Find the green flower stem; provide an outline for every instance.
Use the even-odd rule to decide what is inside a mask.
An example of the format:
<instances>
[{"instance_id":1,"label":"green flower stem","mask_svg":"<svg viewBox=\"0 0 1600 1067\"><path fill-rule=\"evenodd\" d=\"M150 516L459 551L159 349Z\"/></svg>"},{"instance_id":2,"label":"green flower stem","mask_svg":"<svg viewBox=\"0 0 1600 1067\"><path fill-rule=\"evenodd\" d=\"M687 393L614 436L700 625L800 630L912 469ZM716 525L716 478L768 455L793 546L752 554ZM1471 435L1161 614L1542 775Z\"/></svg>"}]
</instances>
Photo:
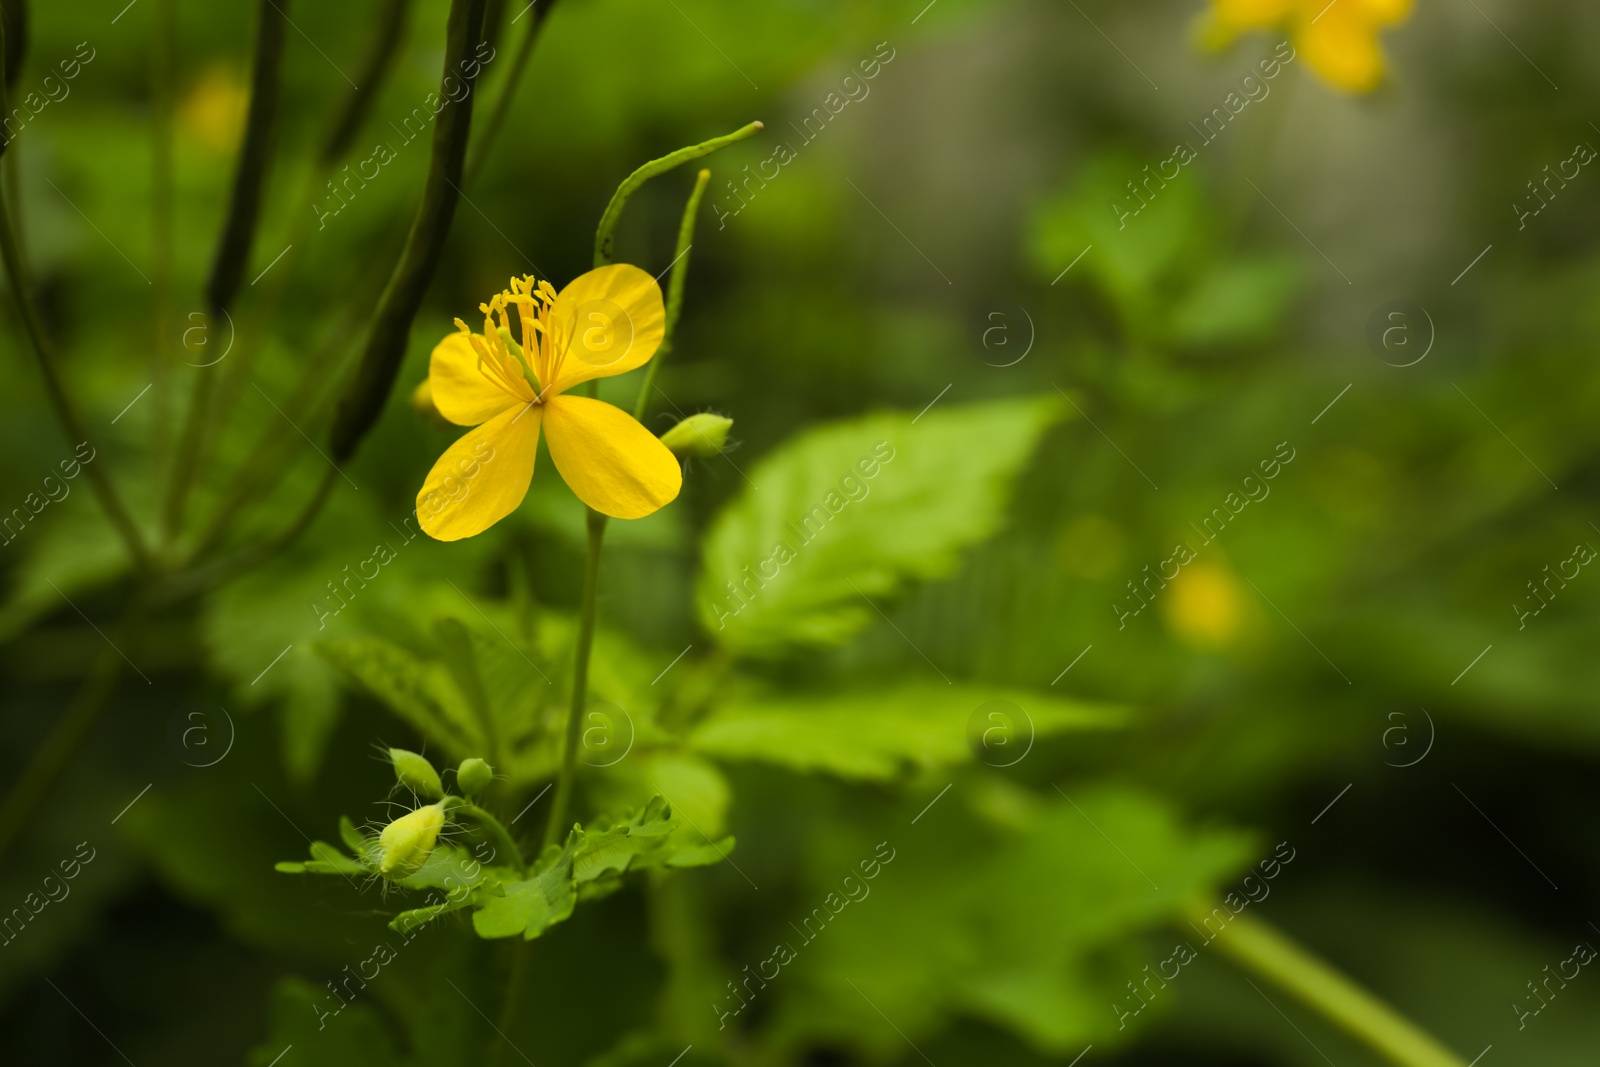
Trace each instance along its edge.
<instances>
[{"instance_id":1,"label":"green flower stem","mask_svg":"<svg viewBox=\"0 0 1600 1067\"><path fill-rule=\"evenodd\" d=\"M599 565L608 517L590 509L587 513L587 556L580 613L580 628L575 650L572 698L567 721L562 765L543 845L557 844L566 827L583 712L587 699L588 668L596 623ZM604 215L596 238L596 263L603 266L602 249L609 255L612 232L631 192L651 177L685 161L706 154L760 130L761 123L755 122L735 133L685 149L639 168L619 187ZM654 368L669 350L671 337L681 306L688 247L692 241L694 217L710 171L700 171L679 230L678 251L669 288L663 338L643 386L636 410L642 410L653 380ZM592 380L590 395L594 395Z\"/></svg>"},{"instance_id":2,"label":"green flower stem","mask_svg":"<svg viewBox=\"0 0 1600 1067\"><path fill-rule=\"evenodd\" d=\"M602 267L614 261L614 232L629 198L645 182L690 160L708 155L728 145L748 138L763 129L763 122L755 121L729 134L678 150L658 159L648 162L637 169L620 184L607 205L597 229L594 256L594 267Z\"/></svg>"},{"instance_id":3,"label":"green flower stem","mask_svg":"<svg viewBox=\"0 0 1600 1067\"><path fill-rule=\"evenodd\" d=\"M243 280L259 219L277 116L281 69L288 27L287 0L261 0L258 8L250 101L243 144L239 153L227 213L205 290L211 325L228 310ZM190 404L177 444L163 512L163 527L169 540L175 537L181 527L188 494L194 480L217 375L205 368L192 389Z\"/></svg>"},{"instance_id":4,"label":"green flower stem","mask_svg":"<svg viewBox=\"0 0 1600 1067\"><path fill-rule=\"evenodd\" d=\"M472 819L486 831L499 848L503 849L520 874L526 875L526 865L520 850L504 825L486 810L468 802L463 802L451 808L454 814Z\"/></svg>"},{"instance_id":5,"label":"green flower stem","mask_svg":"<svg viewBox=\"0 0 1600 1067\"><path fill-rule=\"evenodd\" d=\"M377 420L387 400L408 346L411 326L440 259L460 193L464 161L472 120L475 80L467 77L462 64L469 61L481 38L485 0L452 0L448 18L441 89L446 78L461 78L470 90L461 100L444 108L435 120L430 163L422 198L402 253L375 310L368 339L355 374L339 406L331 434L331 450L335 463L347 460Z\"/></svg>"},{"instance_id":6,"label":"green flower stem","mask_svg":"<svg viewBox=\"0 0 1600 1067\"><path fill-rule=\"evenodd\" d=\"M478 137L465 172L465 180L470 183L480 172L507 117L516 91L533 52L536 42L544 23L557 0L536 0L527 11L528 24L519 43L510 68Z\"/></svg>"},{"instance_id":7,"label":"green flower stem","mask_svg":"<svg viewBox=\"0 0 1600 1067\"><path fill-rule=\"evenodd\" d=\"M687 202L680 225L667 295L663 339L655 355L649 363L633 413L635 420L642 420L660 366L671 350L673 332L680 315L696 220L702 197L711 175L710 170L702 168L697 174L695 185Z\"/></svg>"},{"instance_id":8,"label":"green flower stem","mask_svg":"<svg viewBox=\"0 0 1600 1067\"><path fill-rule=\"evenodd\" d=\"M532 942L519 937L512 943L512 961L504 992L497 1031L502 1035L511 1031L517 1020L517 1008L521 1001L525 987L529 961L532 953ZM510 1042L506 1040L492 1040L489 1046L485 1061L488 1067L497 1067L503 1061L503 1050Z\"/></svg>"},{"instance_id":9,"label":"green flower stem","mask_svg":"<svg viewBox=\"0 0 1600 1067\"><path fill-rule=\"evenodd\" d=\"M91 438L60 376L24 266L10 212L0 197L0 253L13 296L39 365L51 404L71 443L87 441ZM97 499L128 549L136 568L147 571L151 566L151 557L137 526L121 500L102 463L83 466ZM0 24L0 114L10 113L9 96L5 89L5 52L4 27ZM0 153L6 146L0 142Z\"/></svg>"},{"instance_id":10,"label":"green flower stem","mask_svg":"<svg viewBox=\"0 0 1600 1067\"><path fill-rule=\"evenodd\" d=\"M1400 1067L1464 1067L1463 1061L1427 1034L1349 978L1260 919L1240 913L1213 942L1217 950L1245 970L1265 978ZM1205 908L1191 908L1190 921L1203 921L1213 913Z\"/></svg>"},{"instance_id":11,"label":"green flower stem","mask_svg":"<svg viewBox=\"0 0 1600 1067\"><path fill-rule=\"evenodd\" d=\"M543 841L545 847L559 842L566 831L583 713L587 698L588 670L596 625L599 570L607 517L592 510L587 511L587 550L580 613L580 624L575 648L571 702L569 707L562 761L550 815Z\"/></svg>"}]
</instances>

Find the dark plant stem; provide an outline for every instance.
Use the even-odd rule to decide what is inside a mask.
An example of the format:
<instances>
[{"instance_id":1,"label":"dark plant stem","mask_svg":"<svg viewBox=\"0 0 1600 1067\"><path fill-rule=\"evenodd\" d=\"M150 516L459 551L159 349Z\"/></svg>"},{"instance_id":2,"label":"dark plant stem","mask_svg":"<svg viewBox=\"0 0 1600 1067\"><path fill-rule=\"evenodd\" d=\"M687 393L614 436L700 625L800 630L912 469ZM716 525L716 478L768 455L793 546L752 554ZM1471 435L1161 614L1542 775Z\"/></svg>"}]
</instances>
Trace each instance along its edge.
<instances>
[{"instance_id":1,"label":"dark plant stem","mask_svg":"<svg viewBox=\"0 0 1600 1067\"><path fill-rule=\"evenodd\" d=\"M288 24L286 8L290 0L261 0L258 12L251 92L244 142L237 162L228 211L206 288L206 299L213 314L230 307L243 279L259 218L262 197L271 160L271 148L279 101L280 75Z\"/></svg>"},{"instance_id":2,"label":"dark plant stem","mask_svg":"<svg viewBox=\"0 0 1600 1067\"><path fill-rule=\"evenodd\" d=\"M307 244L307 231L315 213L313 201L320 196L370 114L375 97L385 83L404 39L412 0L383 0L384 6L372 17L377 29L363 60L355 87L351 88L325 134L322 145L294 197L290 224L281 239L284 251L252 306L251 325L241 330L238 350L221 381L200 440L200 451L205 452L210 432L228 416L245 384L251 380L279 306ZM303 203L309 210L297 210Z\"/></svg>"},{"instance_id":3,"label":"dark plant stem","mask_svg":"<svg viewBox=\"0 0 1600 1067\"><path fill-rule=\"evenodd\" d=\"M64 386L34 298L4 197L0 197L0 253L20 315L39 364L49 398L59 421L73 442L87 442L89 437L81 416ZM98 501L127 547L136 569L149 570L152 561L137 526L123 504L103 465L86 464L84 468ZM0 69L0 115L9 113L9 94L5 89L6 70ZM0 68L4 66L7 51L4 25L0 22ZM5 152L6 144L0 141L0 153Z\"/></svg>"},{"instance_id":4,"label":"dark plant stem","mask_svg":"<svg viewBox=\"0 0 1600 1067\"><path fill-rule=\"evenodd\" d=\"M152 599L157 605L164 605L206 592L236 578L292 545L310 526L318 515L338 475L331 467L323 477L317 488L298 514L279 534L265 541L245 547L234 554L177 574L158 587Z\"/></svg>"},{"instance_id":5,"label":"dark plant stem","mask_svg":"<svg viewBox=\"0 0 1600 1067\"><path fill-rule=\"evenodd\" d=\"M260 214L261 200L270 163L288 21L285 9L290 0L261 0L258 10L250 103L243 145L237 163L226 218L205 291L211 328L219 327L243 280ZM164 529L169 540L180 530L188 494L195 475L216 374L204 368L191 393L190 404L174 455L173 469L163 512Z\"/></svg>"},{"instance_id":6,"label":"dark plant stem","mask_svg":"<svg viewBox=\"0 0 1600 1067\"><path fill-rule=\"evenodd\" d=\"M339 408L331 435L331 449L336 463L349 458L380 415L404 357L411 325L436 269L460 194L465 154L471 127L474 79L468 78L466 66L480 41L485 0L452 0L448 23L441 91L445 96L443 78L456 76L468 83L468 93L458 102L445 107L435 121L431 161L421 203L400 259L378 304L361 361Z\"/></svg>"},{"instance_id":7,"label":"dark plant stem","mask_svg":"<svg viewBox=\"0 0 1600 1067\"><path fill-rule=\"evenodd\" d=\"M343 106L329 129L319 152L318 161L321 169L328 170L348 152L353 141L370 112L378 91L386 81L405 35L413 0L382 0L382 6L371 18L377 29L355 79L356 87L347 95Z\"/></svg>"}]
</instances>

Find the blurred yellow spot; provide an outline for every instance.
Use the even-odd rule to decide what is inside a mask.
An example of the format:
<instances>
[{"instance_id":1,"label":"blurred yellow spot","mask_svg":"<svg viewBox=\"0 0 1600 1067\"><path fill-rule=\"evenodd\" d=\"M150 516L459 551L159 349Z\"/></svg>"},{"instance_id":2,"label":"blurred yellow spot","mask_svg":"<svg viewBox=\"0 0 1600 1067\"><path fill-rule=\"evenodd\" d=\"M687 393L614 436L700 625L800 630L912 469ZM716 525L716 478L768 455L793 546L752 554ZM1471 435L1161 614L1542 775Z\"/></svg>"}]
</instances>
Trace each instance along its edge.
<instances>
[{"instance_id":1,"label":"blurred yellow spot","mask_svg":"<svg viewBox=\"0 0 1600 1067\"><path fill-rule=\"evenodd\" d=\"M1326 83L1352 93L1370 92L1381 83L1384 73L1384 56L1378 40L1381 29L1402 22L1410 13L1411 0L1212 0L1209 13L1201 19L1201 39L1213 48L1227 45L1245 31L1286 27L1296 50Z\"/></svg>"},{"instance_id":2,"label":"blurred yellow spot","mask_svg":"<svg viewBox=\"0 0 1600 1067\"><path fill-rule=\"evenodd\" d=\"M182 135L199 143L212 152L227 152L238 143L243 127L250 95L241 76L231 67L218 65L207 68L179 105L177 120Z\"/></svg>"},{"instance_id":3,"label":"blurred yellow spot","mask_svg":"<svg viewBox=\"0 0 1600 1067\"><path fill-rule=\"evenodd\" d=\"M1238 634L1242 620L1243 606L1240 583L1225 566L1197 563L1182 569L1163 595L1166 621L1171 630L1186 643L1205 648L1220 648L1229 645Z\"/></svg>"}]
</instances>

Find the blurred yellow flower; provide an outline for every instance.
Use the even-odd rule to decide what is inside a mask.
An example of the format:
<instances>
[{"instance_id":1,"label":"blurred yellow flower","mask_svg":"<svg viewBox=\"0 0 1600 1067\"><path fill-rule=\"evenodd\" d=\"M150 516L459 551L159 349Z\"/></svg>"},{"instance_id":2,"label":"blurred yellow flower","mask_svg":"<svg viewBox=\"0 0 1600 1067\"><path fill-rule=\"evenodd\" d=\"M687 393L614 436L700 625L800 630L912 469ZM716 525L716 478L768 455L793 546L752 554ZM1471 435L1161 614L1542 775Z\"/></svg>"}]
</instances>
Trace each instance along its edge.
<instances>
[{"instance_id":1,"label":"blurred yellow flower","mask_svg":"<svg viewBox=\"0 0 1600 1067\"><path fill-rule=\"evenodd\" d=\"M566 393L573 385L634 370L653 357L664 335L665 315L660 288L647 272L617 263L588 272L557 293L551 285L528 277L511 279L511 287L480 307L485 316L484 333L474 333L458 318L458 332L444 339L431 354L429 380L434 406L453 424L477 427L446 450L429 473L417 498L418 523L432 538L449 541L476 535L513 511L523 500L531 481L542 426L552 462L575 494L592 509L615 518L640 518L676 498L683 478L677 460L661 441L627 413L601 400ZM510 308L516 308L522 343L513 340Z\"/></svg>"},{"instance_id":2,"label":"blurred yellow flower","mask_svg":"<svg viewBox=\"0 0 1600 1067\"><path fill-rule=\"evenodd\" d=\"M1403 21L1411 11L1411 0L1212 0L1210 13L1202 25L1205 42L1217 48L1232 42L1241 32L1287 26L1294 45L1316 72L1329 84L1349 92L1369 92L1379 84L1384 74L1384 57L1378 41L1379 30Z\"/></svg>"},{"instance_id":3,"label":"blurred yellow flower","mask_svg":"<svg viewBox=\"0 0 1600 1067\"><path fill-rule=\"evenodd\" d=\"M1179 638L1193 645L1206 648L1220 648L1231 644L1240 629L1243 613L1241 589L1238 582L1226 567L1212 564L1196 564L1182 570L1172 582L1172 587L1164 601L1166 621Z\"/></svg>"},{"instance_id":4,"label":"blurred yellow flower","mask_svg":"<svg viewBox=\"0 0 1600 1067\"><path fill-rule=\"evenodd\" d=\"M234 68L219 65L208 68L183 99L178 110L178 121L183 134L199 142L210 151L220 153L232 149L239 141L249 101L248 89Z\"/></svg>"}]
</instances>

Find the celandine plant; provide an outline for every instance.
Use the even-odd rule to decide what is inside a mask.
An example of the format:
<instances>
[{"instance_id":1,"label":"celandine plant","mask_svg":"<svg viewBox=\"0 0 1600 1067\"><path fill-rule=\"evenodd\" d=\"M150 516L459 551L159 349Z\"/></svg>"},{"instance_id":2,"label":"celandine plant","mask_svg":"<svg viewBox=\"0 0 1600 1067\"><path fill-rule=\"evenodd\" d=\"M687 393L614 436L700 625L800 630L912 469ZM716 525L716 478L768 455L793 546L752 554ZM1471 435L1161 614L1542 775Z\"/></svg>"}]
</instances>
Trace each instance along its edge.
<instances>
[{"instance_id":1,"label":"celandine plant","mask_svg":"<svg viewBox=\"0 0 1600 1067\"><path fill-rule=\"evenodd\" d=\"M456 768L451 791L426 757L402 749L387 750L399 785L417 804L383 826L362 830L342 818L339 836L349 852L316 841L309 861L278 863L279 871L375 878L401 896L414 895L389 924L405 934L445 914L470 908L477 937L533 939L571 915L577 902L613 892L631 871L708 865L726 856L734 839L686 844L665 798L654 796L638 810L599 816L586 826L568 822L596 623L599 565L607 521L647 517L676 498L683 482L678 458L717 453L725 441L732 420L708 413L688 417L658 439L641 424L660 359L667 352L681 305L694 219L711 172L700 170L683 218L666 299L652 276L633 265L609 263L613 231L630 194L652 176L759 131L761 123L680 151L641 167L620 186L603 216L596 239L596 267L558 291L548 282L520 276L480 306L484 328L476 333L463 321L435 347L419 398L453 424L474 427L447 449L424 478L417 500L418 523L431 537L448 542L480 534L521 505L531 483L541 433L557 470L587 509L587 551L569 702L551 811L541 848L528 854L496 816L479 803L496 777L486 758L468 757ZM622 374L650 364L632 415L595 397L597 380ZM450 839L470 826L490 846L486 859ZM514 999L517 967L507 996Z\"/></svg>"}]
</instances>

